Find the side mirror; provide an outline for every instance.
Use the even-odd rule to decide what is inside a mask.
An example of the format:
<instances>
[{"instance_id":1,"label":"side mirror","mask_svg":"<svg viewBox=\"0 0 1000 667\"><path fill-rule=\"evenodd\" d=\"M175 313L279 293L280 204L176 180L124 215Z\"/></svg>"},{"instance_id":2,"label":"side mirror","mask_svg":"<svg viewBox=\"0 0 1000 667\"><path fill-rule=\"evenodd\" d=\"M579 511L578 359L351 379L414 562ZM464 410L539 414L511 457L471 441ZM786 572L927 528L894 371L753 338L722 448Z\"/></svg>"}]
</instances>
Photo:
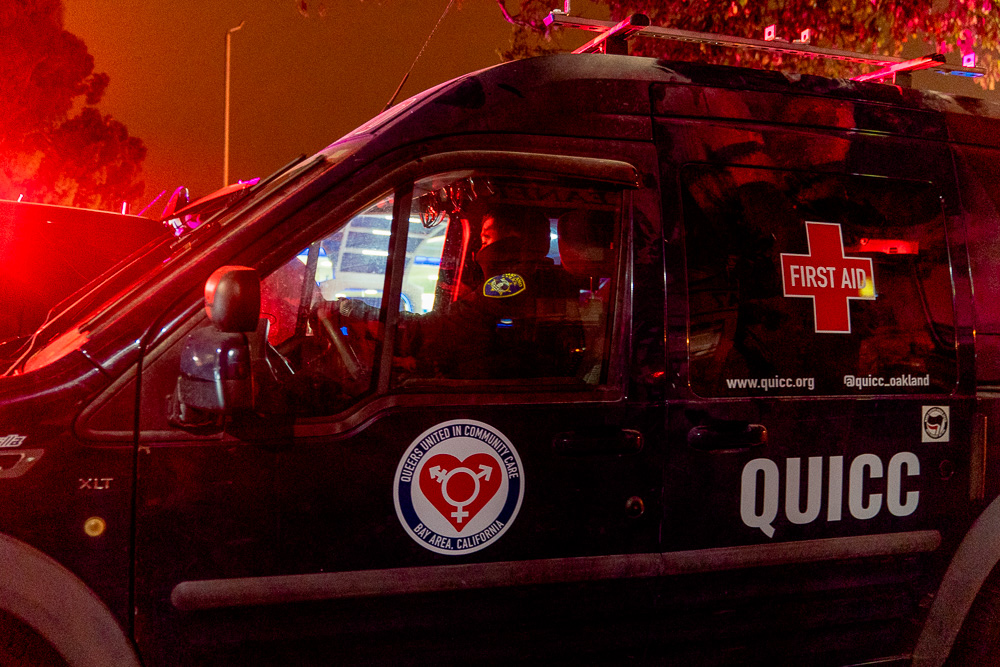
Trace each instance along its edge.
<instances>
[{"instance_id":1,"label":"side mirror","mask_svg":"<svg viewBox=\"0 0 1000 667\"><path fill-rule=\"evenodd\" d=\"M235 266L223 266L216 270L205 283L205 306L208 317L219 331L233 333L248 333L256 331L261 310L260 278L256 270L247 267Z\"/></svg>"},{"instance_id":2,"label":"side mirror","mask_svg":"<svg viewBox=\"0 0 1000 667\"><path fill-rule=\"evenodd\" d=\"M220 417L241 410L252 410L254 402L254 385L248 334L256 331L260 315L260 278L254 269L237 266L224 266L214 272L205 285L206 312L213 325L197 330L189 335L183 347L176 390L176 408L173 420L180 425L203 426L218 423Z\"/></svg>"}]
</instances>

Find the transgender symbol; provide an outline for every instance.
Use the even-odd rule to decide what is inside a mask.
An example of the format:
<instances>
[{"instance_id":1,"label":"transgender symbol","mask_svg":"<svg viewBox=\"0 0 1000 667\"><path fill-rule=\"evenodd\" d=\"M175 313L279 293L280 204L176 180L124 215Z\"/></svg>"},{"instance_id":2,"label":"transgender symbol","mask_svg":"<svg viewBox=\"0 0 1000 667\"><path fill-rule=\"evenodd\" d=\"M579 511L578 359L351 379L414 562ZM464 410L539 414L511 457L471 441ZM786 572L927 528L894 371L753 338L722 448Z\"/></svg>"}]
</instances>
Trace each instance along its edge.
<instances>
[{"instance_id":1,"label":"transgender symbol","mask_svg":"<svg viewBox=\"0 0 1000 667\"><path fill-rule=\"evenodd\" d=\"M480 489L479 478L485 478L488 482L493 469L487 465L480 465L480 473L475 473L464 467L456 468L450 471L444 470L438 466L434 466L430 471L431 477L441 483L441 493L444 500L455 507L456 511L450 514L456 519L456 523L461 524L463 519L469 516L468 512L463 510L464 506L476 500L479 495ZM472 493L464 500L455 500L448 493L447 489L449 480L455 473L462 473L470 476L473 483Z\"/></svg>"},{"instance_id":2,"label":"transgender symbol","mask_svg":"<svg viewBox=\"0 0 1000 667\"><path fill-rule=\"evenodd\" d=\"M495 495L501 484L498 464L489 454L482 453L473 455L462 461L448 454L438 454L428 460L420 476L420 489L437 510L460 532L468 525L467 519L473 519Z\"/></svg>"}]
</instances>

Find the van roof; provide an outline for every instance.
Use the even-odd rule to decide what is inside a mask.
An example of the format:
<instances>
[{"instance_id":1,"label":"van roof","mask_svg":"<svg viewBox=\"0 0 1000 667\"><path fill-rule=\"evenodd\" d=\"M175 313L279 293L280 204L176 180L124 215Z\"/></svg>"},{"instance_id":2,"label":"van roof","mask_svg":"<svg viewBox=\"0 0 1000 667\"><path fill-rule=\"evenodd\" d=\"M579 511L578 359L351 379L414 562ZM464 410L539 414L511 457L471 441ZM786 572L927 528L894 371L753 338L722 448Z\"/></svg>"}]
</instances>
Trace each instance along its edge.
<instances>
[{"instance_id":1,"label":"van roof","mask_svg":"<svg viewBox=\"0 0 1000 667\"><path fill-rule=\"evenodd\" d=\"M648 124L638 122L638 117L659 116L708 117L833 127L839 129L882 132L940 140L1000 146L1000 105L986 100L882 84L698 63L666 61L643 57L585 53L549 55L515 61L467 74L426 93L402 114L390 109L381 125L376 118L367 127L377 136L397 127L418 141L438 135L480 132L559 134L592 137L604 133L609 138L648 138ZM850 107L854 114L795 115L787 109L789 98L826 98L830 107Z\"/></svg>"}]
</instances>

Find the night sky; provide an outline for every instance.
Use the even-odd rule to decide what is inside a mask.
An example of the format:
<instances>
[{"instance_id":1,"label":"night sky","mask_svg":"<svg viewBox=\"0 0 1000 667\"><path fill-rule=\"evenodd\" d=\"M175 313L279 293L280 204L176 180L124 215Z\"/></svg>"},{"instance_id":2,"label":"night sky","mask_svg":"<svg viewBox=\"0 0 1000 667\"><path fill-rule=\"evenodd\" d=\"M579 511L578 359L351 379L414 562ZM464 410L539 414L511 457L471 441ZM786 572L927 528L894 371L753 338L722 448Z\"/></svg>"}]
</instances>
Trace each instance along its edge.
<instances>
[{"instance_id":1,"label":"night sky","mask_svg":"<svg viewBox=\"0 0 1000 667\"><path fill-rule=\"evenodd\" d=\"M266 175L300 154L319 150L382 110L448 4L446 0L307 0L307 17L302 10L303 0L243 0L239 1L65 0L65 28L82 39L95 59L95 70L109 74L110 84L99 108L125 124L149 149L144 165L145 193L132 212L137 212L164 189L168 193L149 211L160 210L175 187L186 184L195 198L223 186L225 34L245 20L244 28L233 34L231 62L230 181ZM454 4L427 46L400 95L401 100L450 78L501 62L498 51L509 47L511 31L494 0L465 0ZM572 13L600 19L601 9L577 0ZM579 32L580 44L593 35Z\"/></svg>"}]
</instances>

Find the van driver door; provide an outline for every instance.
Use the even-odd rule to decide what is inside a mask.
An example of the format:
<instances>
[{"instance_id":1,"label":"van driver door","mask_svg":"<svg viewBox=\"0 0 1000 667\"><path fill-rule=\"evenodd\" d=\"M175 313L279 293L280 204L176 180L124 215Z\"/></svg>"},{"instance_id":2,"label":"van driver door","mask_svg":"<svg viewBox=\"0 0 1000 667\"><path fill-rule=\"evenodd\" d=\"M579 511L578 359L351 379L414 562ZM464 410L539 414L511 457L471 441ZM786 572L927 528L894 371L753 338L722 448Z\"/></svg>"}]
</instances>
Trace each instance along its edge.
<instances>
[{"instance_id":1,"label":"van driver door","mask_svg":"<svg viewBox=\"0 0 1000 667\"><path fill-rule=\"evenodd\" d=\"M634 614L656 604L645 576L658 562L664 414L650 388L662 382L662 275L655 188L652 149L609 143L589 157L487 151L421 158L418 176L411 165L395 182L352 199L333 191L322 203L351 205L317 220L294 219L275 227L273 242L258 262L267 353L257 356L258 414L232 416L222 433L164 425L149 434L139 461L137 583L143 641L159 653L176 646L180 664L418 662L428 652L451 661L617 653L621 646L643 646L650 626ZM161 354L153 354L143 385L144 414L165 413L185 332L180 330ZM630 394L630 340L642 338L646 385ZM643 251L633 275L634 220L641 220ZM640 307L630 297L635 277L651 285ZM207 325L196 314L187 328ZM508 226L495 241L495 222Z\"/></svg>"}]
</instances>

